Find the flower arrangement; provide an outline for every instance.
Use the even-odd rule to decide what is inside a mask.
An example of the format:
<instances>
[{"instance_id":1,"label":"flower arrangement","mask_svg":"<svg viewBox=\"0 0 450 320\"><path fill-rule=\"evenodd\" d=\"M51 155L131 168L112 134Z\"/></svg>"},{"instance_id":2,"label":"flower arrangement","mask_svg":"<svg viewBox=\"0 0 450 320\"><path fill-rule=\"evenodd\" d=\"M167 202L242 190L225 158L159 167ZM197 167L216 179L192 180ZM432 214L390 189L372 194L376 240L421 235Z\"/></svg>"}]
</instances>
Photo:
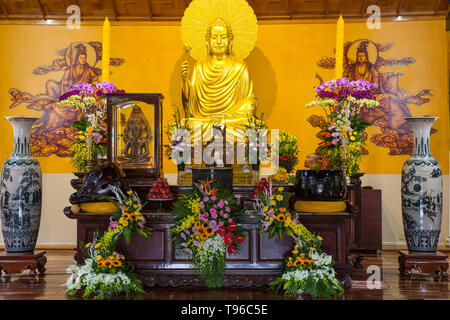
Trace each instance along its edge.
<instances>
[{"instance_id":1,"label":"flower arrangement","mask_svg":"<svg viewBox=\"0 0 450 320\"><path fill-rule=\"evenodd\" d=\"M81 114L81 118L73 122L72 126L77 130L76 137L71 146L72 163L76 171L85 171L88 159L92 159L93 165L97 164L98 158L106 156L107 133L106 130L106 93L123 93L123 90L118 90L115 85L109 82L98 82L98 84L80 83L75 84L72 89L60 96L58 104L65 107L72 108L76 108Z\"/></svg>"},{"instance_id":2,"label":"flower arrangement","mask_svg":"<svg viewBox=\"0 0 450 320\"><path fill-rule=\"evenodd\" d=\"M359 169L359 164L362 154L362 147L366 138L365 129L372 124L360 120L360 112L362 108L373 108L379 106L379 102L374 99L373 92L379 86L362 80L354 81L350 81L346 78L341 78L325 82L315 88L317 99L307 104L306 108L317 106L321 106L326 116L326 122L323 127L324 129L317 135L321 141L316 151L319 155L329 159L329 166L334 169L343 169L349 177L355 174Z\"/></svg>"},{"instance_id":3,"label":"flower arrangement","mask_svg":"<svg viewBox=\"0 0 450 320\"><path fill-rule=\"evenodd\" d=\"M213 181L203 181L193 192L180 195L173 208L173 226L171 230L172 239L176 245L177 249L183 251L189 258L193 267L199 271L208 288L221 287L225 266L226 254L234 254L238 251L240 243L244 242L243 229L239 224L240 218L240 213L236 208L234 197L226 190L221 190L213 186Z\"/></svg>"},{"instance_id":4,"label":"flower arrangement","mask_svg":"<svg viewBox=\"0 0 450 320\"><path fill-rule=\"evenodd\" d=\"M120 210L110 217L110 223L107 231L101 233L97 230L94 235L93 242L87 244L79 243L84 256L84 264L70 266L67 270L71 275L66 284L67 287L66 294L70 295L74 295L82 289L84 298L88 298L94 294L94 299L105 299L117 294L145 293L141 283L133 272L134 267L131 263L126 261L124 256L115 251L119 240L123 236L128 245L131 240L131 233L135 232L147 238L151 235L151 229L145 226L146 220L140 212L142 207L138 196L130 190L126 196L118 187L113 186L109 186L117 198L111 199L117 206Z\"/></svg>"},{"instance_id":5,"label":"flower arrangement","mask_svg":"<svg viewBox=\"0 0 450 320\"><path fill-rule=\"evenodd\" d=\"M298 219L296 213L289 212L289 201L293 194L284 192L284 187L273 187L271 182L269 182L269 187L264 189L258 198L255 199L254 208L255 210L254 215L262 221L262 228L259 233L268 232L268 238L270 239L277 233L281 241L285 233L286 234L293 237L293 232L292 228L298 223Z\"/></svg>"},{"instance_id":6,"label":"flower arrangement","mask_svg":"<svg viewBox=\"0 0 450 320\"><path fill-rule=\"evenodd\" d=\"M289 201L290 195L284 192L284 187L278 187L274 188L270 182L269 187L261 194L255 205L254 215L260 220L262 227L261 232L269 232L269 239L277 232L281 240L285 233L295 239L295 245L290 256L285 259L284 264L284 271L274 281L270 283L270 287L276 292L283 290L286 295L291 295L308 294L313 297L328 298L333 296L344 290L335 275L332 258L321 250L322 238L311 233L304 225L299 222L298 217L289 213Z\"/></svg>"},{"instance_id":7,"label":"flower arrangement","mask_svg":"<svg viewBox=\"0 0 450 320\"><path fill-rule=\"evenodd\" d=\"M298 163L298 154L300 151L297 145L298 139L284 130L280 130L279 147L279 166L287 171L287 173L292 173L295 167Z\"/></svg>"},{"instance_id":8,"label":"flower arrangement","mask_svg":"<svg viewBox=\"0 0 450 320\"><path fill-rule=\"evenodd\" d=\"M297 224L294 230L294 238L296 243L292 251L290 256L285 259L283 273L270 283L270 287L276 292L283 289L286 295L291 295L308 294L315 298L330 298L340 293L344 290L341 284L335 275L335 272L332 266L332 257L321 251L320 249L322 238L311 233L301 224Z\"/></svg>"},{"instance_id":9,"label":"flower arrangement","mask_svg":"<svg viewBox=\"0 0 450 320\"><path fill-rule=\"evenodd\" d=\"M267 139L261 140L259 132L263 130L267 130L267 134L266 137L268 137L269 132L267 124L264 121L264 113L261 112L260 116L255 115L251 116L247 113L247 118L248 124L244 126L248 130L254 130L256 134L256 139L253 140L248 138L248 135L245 139L245 152L248 162L250 159L250 154L252 153L256 155L257 159L257 163L252 163L254 168L259 167L261 160L267 160L270 150L270 146L267 142Z\"/></svg>"},{"instance_id":10,"label":"flower arrangement","mask_svg":"<svg viewBox=\"0 0 450 320\"><path fill-rule=\"evenodd\" d=\"M187 131L190 132L191 130L189 123L189 119L190 118L186 117L182 120L180 112L175 106L174 108L173 119L174 121L166 127L166 135L170 143L166 145L165 154L169 160L173 159L173 153L178 154L182 153L193 152L193 144L184 142L183 132ZM182 165L180 162L178 165Z\"/></svg>"}]
</instances>

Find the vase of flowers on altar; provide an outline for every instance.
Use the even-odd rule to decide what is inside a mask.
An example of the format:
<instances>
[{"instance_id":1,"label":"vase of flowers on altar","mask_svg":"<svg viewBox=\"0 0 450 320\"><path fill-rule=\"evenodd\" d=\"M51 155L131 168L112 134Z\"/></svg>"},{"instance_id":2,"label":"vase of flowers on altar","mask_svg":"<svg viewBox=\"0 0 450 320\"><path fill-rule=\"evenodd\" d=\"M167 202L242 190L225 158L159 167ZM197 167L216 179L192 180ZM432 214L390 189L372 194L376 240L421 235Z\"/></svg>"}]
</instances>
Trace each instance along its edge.
<instances>
[{"instance_id":1,"label":"vase of flowers on altar","mask_svg":"<svg viewBox=\"0 0 450 320\"><path fill-rule=\"evenodd\" d=\"M252 183L255 183L259 181L259 173L261 161L267 160L270 149L270 145L268 144L268 140L269 130L267 125L264 121L264 113L260 113L259 117L255 114L256 115L251 116L247 114L247 118L248 122L245 127L248 132L250 130L252 134L246 136L244 143L245 143L245 154L247 162L250 164L252 171Z\"/></svg>"},{"instance_id":2,"label":"vase of flowers on altar","mask_svg":"<svg viewBox=\"0 0 450 320\"><path fill-rule=\"evenodd\" d=\"M76 137L70 148L72 159L72 164L75 170L79 172L86 172L98 165L100 161L106 157L107 147L107 133L106 124L107 108L106 93L124 93L125 91L117 89L115 85L109 82L105 81L94 85L89 83L77 83L68 91L60 96L58 105L69 108L77 108L80 114L79 118L71 124L76 130Z\"/></svg>"},{"instance_id":3,"label":"vase of flowers on altar","mask_svg":"<svg viewBox=\"0 0 450 320\"><path fill-rule=\"evenodd\" d=\"M374 90L378 87L376 83L371 83L362 80L352 81L346 78L340 78L340 79L327 81L315 88L317 99L305 105L306 108L320 106L325 114L325 122L320 126L322 130L316 136L321 140L315 152L321 157L321 163L326 165L326 169L337 170L343 170L347 177L351 177L358 172L361 159L365 149L363 149L367 135L365 131L371 124L361 120L361 110L364 108L374 108L379 106L379 102L374 99Z\"/></svg>"},{"instance_id":4,"label":"vase of flowers on altar","mask_svg":"<svg viewBox=\"0 0 450 320\"><path fill-rule=\"evenodd\" d=\"M295 167L298 163L298 153L301 151L297 145L299 139L285 130L280 130L280 135L278 141L278 149L279 167L278 172L270 176L269 175L269 180L276 184L283 184L290 183L294 182L295 178L291 173L293 172Z\"/></svg>"},{"instance_id":5,"label":"vase of flowers on altar","mask_svg":"<svg viewBox=\"0 0 450 320\"><path fill-rule=\"evenodd\" d=\"M168 159L176 161L177 165L177 180L178 184L186 184L184 180L186 169L186 162L182 159L186 157L191 158L193 153L193 145L189 137L185 136L186 133L191 131L189 124L189 117L182 118L179 109L173 106L174 111L173 116L173 122L167 126L165 132L167 137L169 141L169 144L165 146L165 154Z\"/></svg>"}]
</instances>

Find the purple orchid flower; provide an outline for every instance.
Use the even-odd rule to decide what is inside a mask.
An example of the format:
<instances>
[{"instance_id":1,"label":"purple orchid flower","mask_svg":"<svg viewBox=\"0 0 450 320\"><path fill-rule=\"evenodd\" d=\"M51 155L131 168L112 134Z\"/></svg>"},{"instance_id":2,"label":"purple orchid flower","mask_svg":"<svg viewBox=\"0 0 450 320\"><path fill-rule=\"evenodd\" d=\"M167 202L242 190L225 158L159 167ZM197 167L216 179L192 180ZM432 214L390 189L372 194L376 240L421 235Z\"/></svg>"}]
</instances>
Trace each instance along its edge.
<instances>
[{"instance_id":1,"label":"purple orchid flower","mask_svg":"<svg viewBox=\"0 0 450 320\"><path fill-rule=\"evenodd\" d=\"M61 101L65 100L69 97L73 95L77 95L81 92L80 91L79 89L74 89L72 90L71 90L65 93L59 97L59 101Z\"/></svg>"}]
</instances>

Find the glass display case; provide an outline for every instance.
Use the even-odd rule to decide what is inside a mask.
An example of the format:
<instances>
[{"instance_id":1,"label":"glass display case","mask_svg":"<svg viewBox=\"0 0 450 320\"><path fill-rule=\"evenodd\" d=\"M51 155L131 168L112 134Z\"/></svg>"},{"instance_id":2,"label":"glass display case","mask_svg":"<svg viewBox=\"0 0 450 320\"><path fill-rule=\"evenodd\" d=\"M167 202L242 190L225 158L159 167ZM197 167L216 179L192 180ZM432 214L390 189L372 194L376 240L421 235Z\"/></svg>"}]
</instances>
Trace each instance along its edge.
<instances>
[{"instance_id":1,"label":"glass display case","mask_svg":"<svg viewBox=\"0 0 450 320\"><path fill-rule=\"evenodd\" d=\"M161 176L162 172L162 113L163 115L162 105L163 95L158 93L152 94L116 93L107 95L108 142L108 161L112 161L118 163L125 172L131 184L145 184Z\"/></svg>"}]
</instances>

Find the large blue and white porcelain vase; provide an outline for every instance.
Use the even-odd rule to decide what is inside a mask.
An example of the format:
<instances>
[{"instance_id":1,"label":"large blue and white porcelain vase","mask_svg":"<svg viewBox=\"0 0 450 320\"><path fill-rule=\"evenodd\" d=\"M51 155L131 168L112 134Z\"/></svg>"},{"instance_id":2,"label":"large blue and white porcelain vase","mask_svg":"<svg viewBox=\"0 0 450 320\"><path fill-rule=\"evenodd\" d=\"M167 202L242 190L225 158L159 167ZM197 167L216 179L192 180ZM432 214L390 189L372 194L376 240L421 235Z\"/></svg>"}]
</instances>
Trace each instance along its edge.
<instances>
[{"instance_id":1,"label":"large blue and white porcelain vase","mask_svg":"<svg viewBox=\"0 0 450 320\"><path fill-rule=\"evenodd\" d=\"M441 227L442 213L442 173L440 165L432 156L430 150L430 131L433 124L438 118L436 117L408 117L404 119L412 126L414 143L413 152L411 156L405 163L402 170L401 186L402 200L402 212L405 236L407 243L408 249L410 253L435 253L438 245Z\"/></svg>"},{"instance_id":2,"label":"large blue and white porcelain vase","mask_svg":"<svg viewBox=\"0 0 450 320\"><path fill-rule=\"evenodd\" d=\"M39 118L21 117L4 117L12 124L14 133L14 144L12 153L2 166L0 191L2 231L6 253L33 253L36 243L39 230L41 214L42 182L42 178L40 165L38 161L32 157L30 147L30 133L32 125Z\"/></svg>"}]
</instances>

